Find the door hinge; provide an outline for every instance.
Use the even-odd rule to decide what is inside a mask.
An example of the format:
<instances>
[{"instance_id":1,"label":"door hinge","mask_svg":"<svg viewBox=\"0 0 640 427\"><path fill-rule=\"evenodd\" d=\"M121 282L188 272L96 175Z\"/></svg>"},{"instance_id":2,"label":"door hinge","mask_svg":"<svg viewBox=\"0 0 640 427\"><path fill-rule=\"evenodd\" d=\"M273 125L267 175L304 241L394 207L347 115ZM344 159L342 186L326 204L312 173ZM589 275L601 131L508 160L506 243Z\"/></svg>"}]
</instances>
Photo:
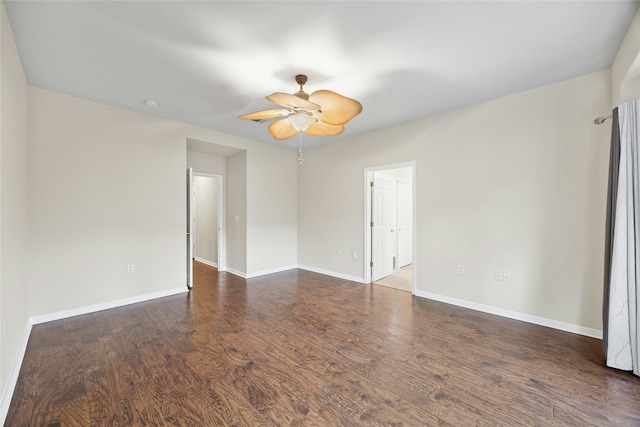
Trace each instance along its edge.
<instances>
[{"instance_id":1,"label":"door hinge","mask_svg":"<svg viewBox=\"0 0 640 427\"><path fill-rule=\"evenodd\" d=\"M372 181L370 181L370 187L374 187L374 182Z\"/></svg>"},{"instance_id":2,"label":"door hinge","mask_svg":"<svg viewBox=\"0 0 640 427\"><path fill-rule=\"evenodd\" d=\"M372 220L370 223L370 227L374 227L374 223Z\"/></svg>"},{"instance_id":3,"label":"door hinge","mask_svg":"<svg viewBox=\"0 0 640 427\"><path fill-rule=\"evenodd\" d=\"M370 262L370 267L373 267L374 265L373 261Z\"/></svg>"}]
</instances>

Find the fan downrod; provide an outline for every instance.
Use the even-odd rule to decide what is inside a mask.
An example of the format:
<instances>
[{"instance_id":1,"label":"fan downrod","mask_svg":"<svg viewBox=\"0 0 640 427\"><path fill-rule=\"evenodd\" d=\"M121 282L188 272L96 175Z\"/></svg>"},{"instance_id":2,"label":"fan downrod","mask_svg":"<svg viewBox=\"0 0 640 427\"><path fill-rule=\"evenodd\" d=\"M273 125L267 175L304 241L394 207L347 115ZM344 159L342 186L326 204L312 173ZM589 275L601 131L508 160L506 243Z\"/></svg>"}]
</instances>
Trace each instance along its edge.
<instances>
[{"instance_id":1,"label":"fan downrod","mask_svg":"<svg viewBox=\"0 0 640 427\"><path fill-rule=\"evenodd\" d=\"M299 85L299 91L293 95L300 97L299 98L309 101L309 94L305 93L303 89L303 85L307 82L307 76L303 74L300 74L295 76L296 83Z\"/></svg>"}]
</instances>

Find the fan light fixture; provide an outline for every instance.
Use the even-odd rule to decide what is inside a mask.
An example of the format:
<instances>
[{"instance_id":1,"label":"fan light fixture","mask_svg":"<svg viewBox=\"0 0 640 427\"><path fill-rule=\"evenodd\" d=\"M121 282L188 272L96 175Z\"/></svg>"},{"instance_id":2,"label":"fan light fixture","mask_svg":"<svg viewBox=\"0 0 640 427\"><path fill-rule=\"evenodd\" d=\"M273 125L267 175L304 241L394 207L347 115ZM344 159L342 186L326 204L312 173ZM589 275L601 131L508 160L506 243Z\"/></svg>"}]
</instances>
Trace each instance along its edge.
<instances>
[{"instance_id":1,"label":"fan light fixture","mask_svg":"<svg viewBox=\"0 0 640 427\"><path fill-rule=\"evenodd\" d=\"M297 111L288 118L294 128L299 132L303 132L307 130L311 124L317 121L311 114L305 111Z\"/></svg>"},{"instance_id":2,"label":"fan light fixture","mask_svg":"<svg viewBox=\"0 0 640 427\"><path fill-rule=\"evenodd\" d=\"M275 92L265 98L271 102L286 108L280 108L264 110L237 117L241 119L259 121L267 119L278 119L269 126L268 131L277 140L285 140L299 133L299 160L302 164L302 133L312 136L335 136L341 134L344 130L344 125L362 111L362 106L358 101L328 90L318 90L309 95L302 89L307 80L307 76L300 74L295 77L295 81L299 84L300 90L294 94Z\"/></svg>"}]
</instances>

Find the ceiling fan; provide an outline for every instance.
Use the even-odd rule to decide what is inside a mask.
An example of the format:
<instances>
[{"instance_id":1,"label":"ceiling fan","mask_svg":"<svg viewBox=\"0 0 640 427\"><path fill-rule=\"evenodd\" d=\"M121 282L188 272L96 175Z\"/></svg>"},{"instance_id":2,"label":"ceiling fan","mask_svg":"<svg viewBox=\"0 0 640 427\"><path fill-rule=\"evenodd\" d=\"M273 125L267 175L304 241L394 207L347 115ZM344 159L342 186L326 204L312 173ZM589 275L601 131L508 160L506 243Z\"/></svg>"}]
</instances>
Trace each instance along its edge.
<instances>
[{"instance_id":1,"label":"ceiling fan","mask_svg":"<svg viewBox=\"0 0 640 427\"><path fill-rule=\"evenodd\" d=\"M300 87L299 91L292 95L287 93L277 92L265 97L271 102L286 108L268 109L240 116L237 118L258 121L268 119L280 118L269 126L268 130L275 139L282 140L289 138L297 134L305 133L311 136L333 136L341 134L344 130L344 125L362 111L362 105L357 101L329 90L317 90L310 95L304 92L303 87L307 80L307 76L301 74L295 76L295 81Z\"/></svg>"}]
</instances>

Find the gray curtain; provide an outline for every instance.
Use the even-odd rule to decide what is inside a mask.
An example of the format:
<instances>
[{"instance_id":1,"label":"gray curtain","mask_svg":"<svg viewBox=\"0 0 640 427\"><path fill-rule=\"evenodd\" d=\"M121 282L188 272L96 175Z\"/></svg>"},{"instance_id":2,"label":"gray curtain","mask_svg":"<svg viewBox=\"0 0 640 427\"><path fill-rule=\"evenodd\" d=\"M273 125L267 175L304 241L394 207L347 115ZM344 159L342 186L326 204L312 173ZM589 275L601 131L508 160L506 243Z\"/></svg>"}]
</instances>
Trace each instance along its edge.
<instances>
[{"instance_id":1,"label":"gray curtain","mask_svg":"<svg viewBox=\"0 0 640 427\"><path fill-rule=\"evenodd\" d=\"M612 130L609 163L606 225L605 248L604 283L603 306L603 351L606 356L607 352L608 332L610 281L611 277L611 266L613 250L613 240L614 222L616 211L616 200L618 184L618 179L620 155L620 139L618 117L618 108L613 110L612 119Z\"/></svg>"},{"instance_id":2,"label":"gray curtain","mask_svg":"<svg viewBox=\"0 0 640 427\"><path fill-rule=\"evenodd\" d=\"M640 143L640 100L628 102L619 106L614 127L618 131L619 151L617 182L615 193L615 205L611 209L612 230L610 232L607 251L611 254L611 261L605 274L609 275L607 294L604 303L607 307L607 316L605 324L606 336L604 344L606 351L607 366L628 371L640 376L640 329L638 311L640 304Z\"/></svg>"}]
</instances>

